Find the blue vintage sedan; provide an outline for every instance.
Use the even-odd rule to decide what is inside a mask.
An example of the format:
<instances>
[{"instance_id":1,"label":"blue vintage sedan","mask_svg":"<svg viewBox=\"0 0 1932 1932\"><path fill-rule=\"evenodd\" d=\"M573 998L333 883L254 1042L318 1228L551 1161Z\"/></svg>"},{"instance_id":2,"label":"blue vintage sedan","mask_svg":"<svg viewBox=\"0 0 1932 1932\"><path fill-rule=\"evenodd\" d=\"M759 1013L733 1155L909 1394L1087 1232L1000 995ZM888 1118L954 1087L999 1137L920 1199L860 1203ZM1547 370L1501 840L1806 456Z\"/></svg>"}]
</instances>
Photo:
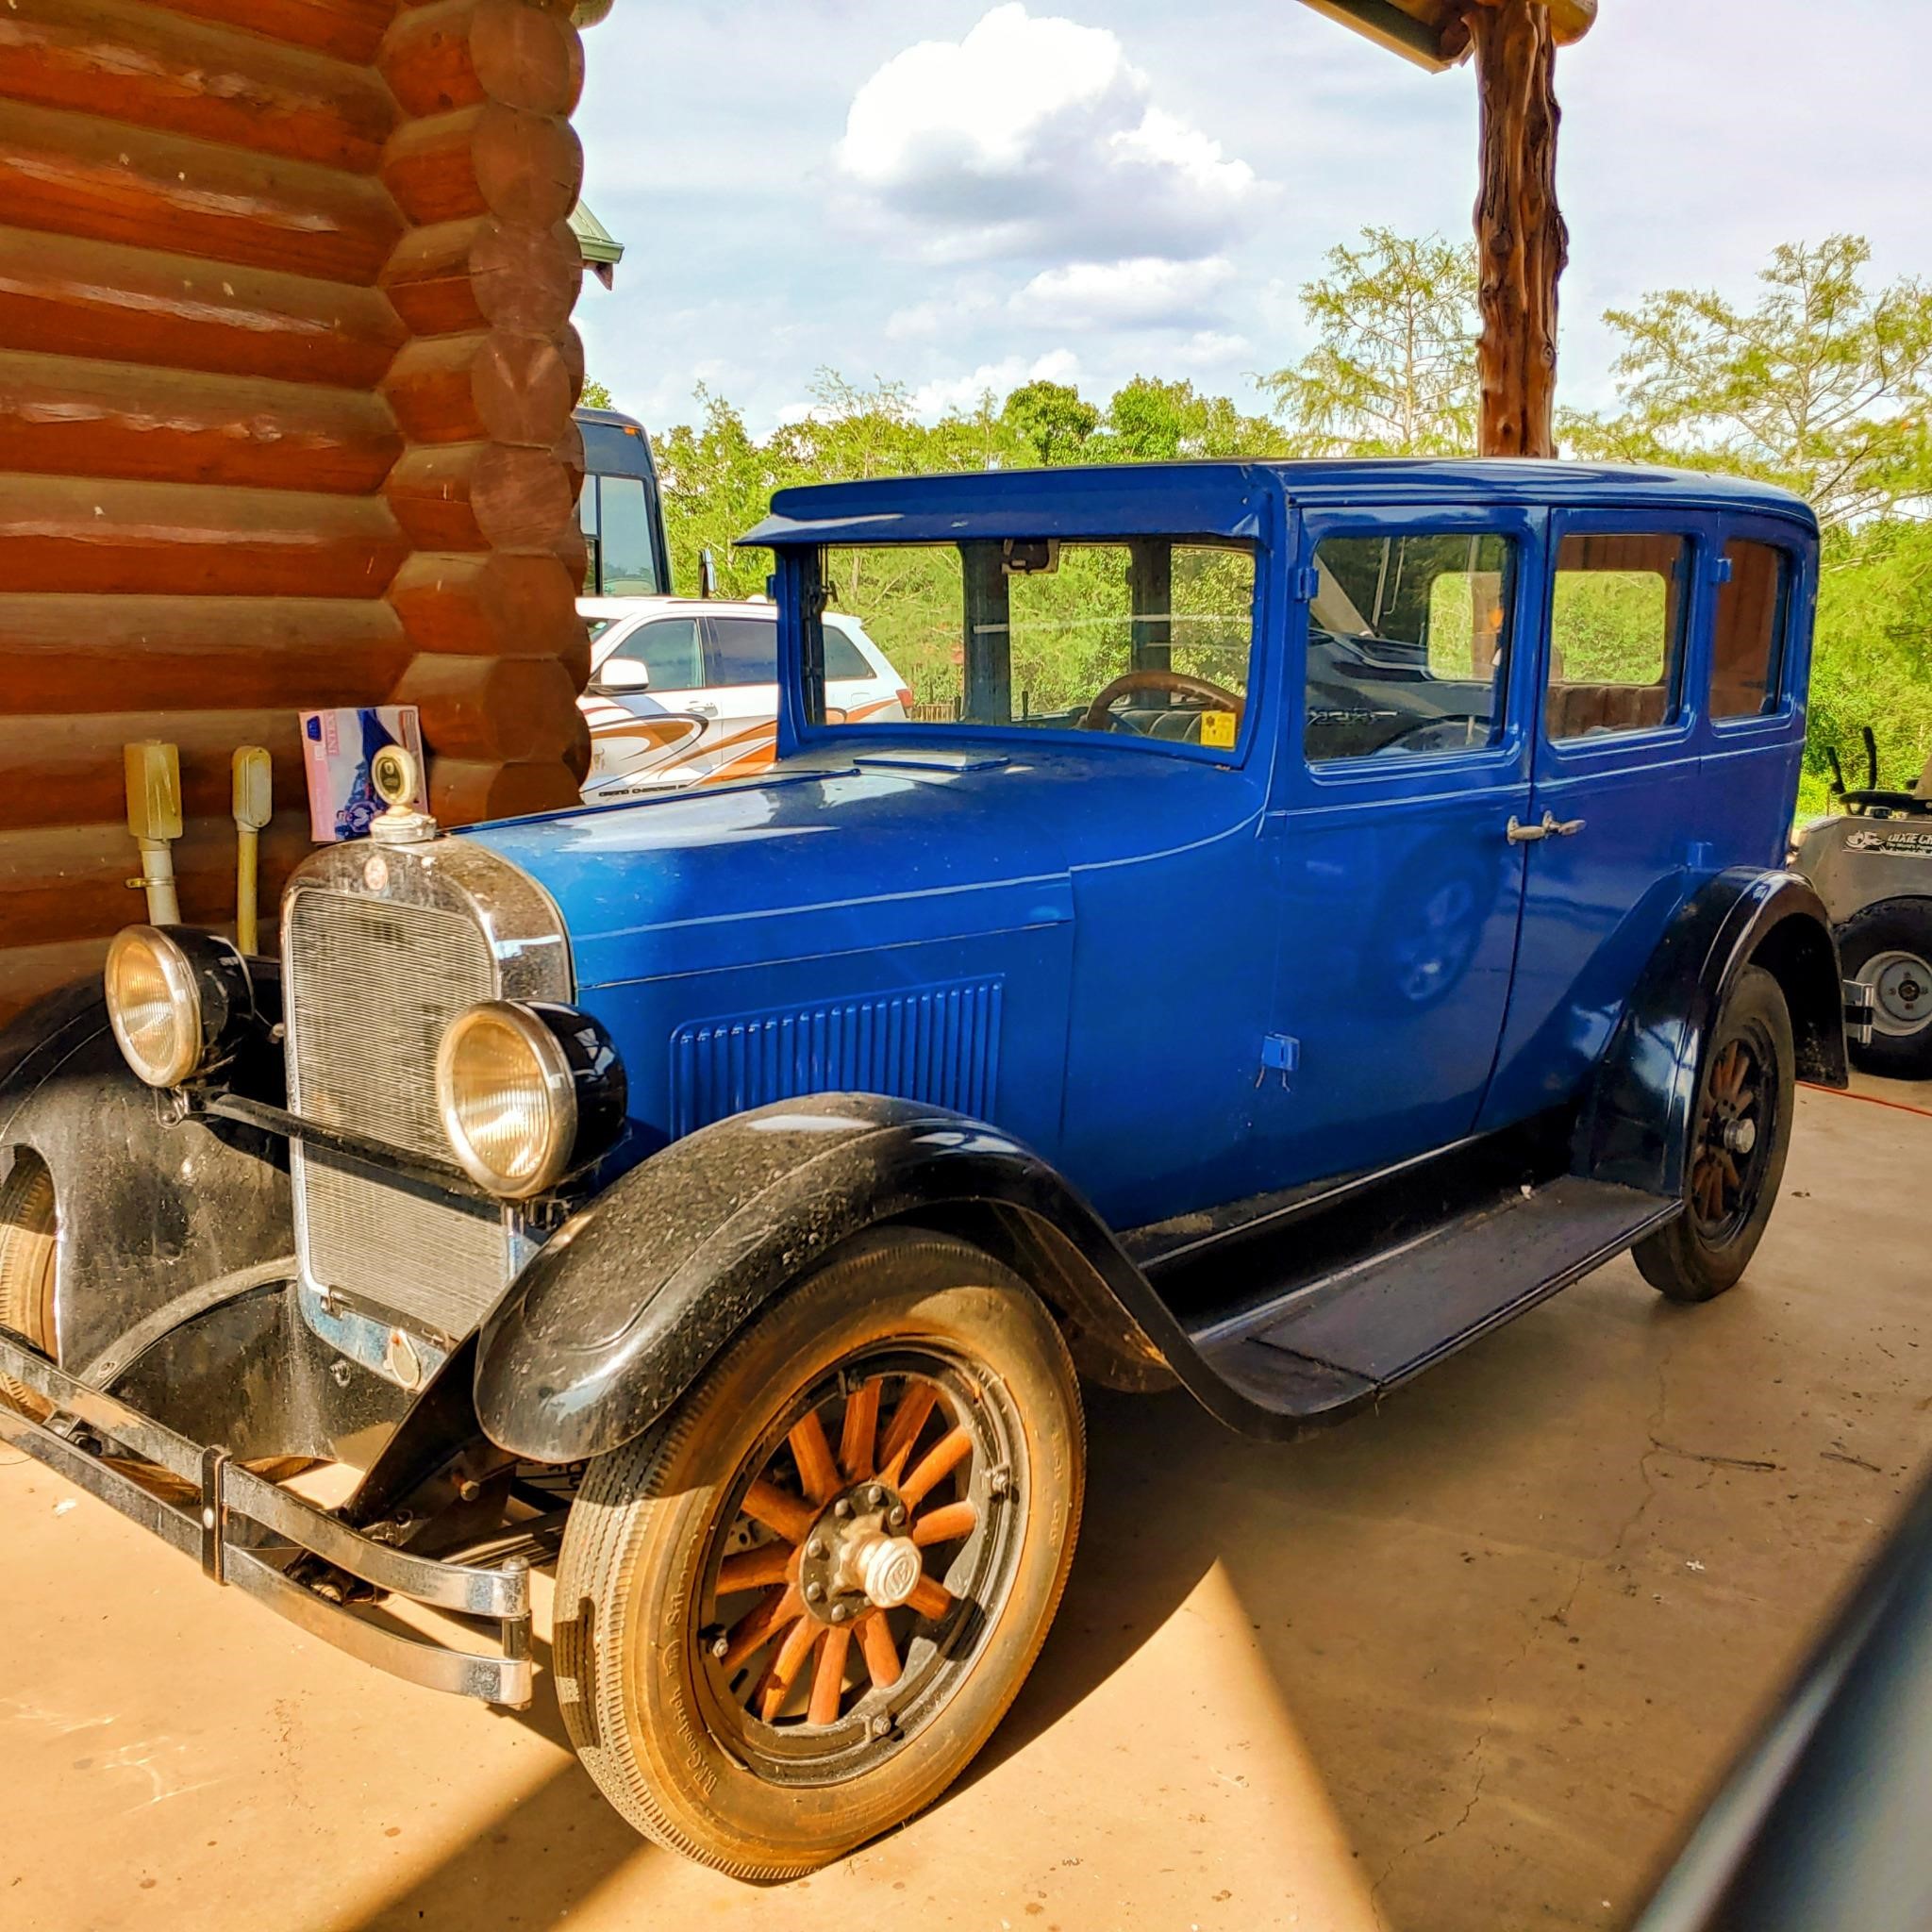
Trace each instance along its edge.
<instances>
[{"instance_id":1,"label":"blue vintage sedan","mask_svg":"<svg viewBox=\"0 0 1932 1932\"><path fill-rule=\"evenodd\" d=\"M405 804L299 871L282 903L280 960L243 958L215 933L129 928L98 986L58 996L0 1040L2 1435L197 1553L206 1569L392 1671L500 1703L529 1695L527 1562L558 1560L554 1670L572 1739L605 1793L644 1833L735 1874L769 1879L831 1859L936 1798L996 1725L1042 1642L1071 1564L1084 1482L1079 1375L1130 1390L1180 1384L1232 1426L1280 1439L1341 1419L1626 1249L1663 1294L1700 1302L1740 1277L1777 1197L1797 1077L1843 1084L1846 995L1819 899L1781 866L1803 741L1818 529L1797 499L1710 476L1540 462L1192 463L881 481L786 491L745 542L770 548L778 621L777 757L757 779L444 834ZM855 614L908 683L904 717L853 716L827 700L826 614ZM384 1592L454 1610L493 1640L479 1650L405 1636L362 1607ZM325 1516L270 1480L283 1457L353 1463L353 1500Z\"/></svg>"}]
</instances>

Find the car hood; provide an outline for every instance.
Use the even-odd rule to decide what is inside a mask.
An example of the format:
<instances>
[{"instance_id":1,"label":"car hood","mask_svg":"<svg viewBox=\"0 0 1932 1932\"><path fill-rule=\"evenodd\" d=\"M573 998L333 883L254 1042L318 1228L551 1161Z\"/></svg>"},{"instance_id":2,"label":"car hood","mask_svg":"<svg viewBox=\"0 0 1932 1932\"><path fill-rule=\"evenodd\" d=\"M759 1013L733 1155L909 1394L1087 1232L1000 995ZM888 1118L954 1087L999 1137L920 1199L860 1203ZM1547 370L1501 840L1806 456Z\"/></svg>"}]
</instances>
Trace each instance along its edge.
<instances>
[{"instance_id":1,"label":"car hood","mask_svg":"<svg viewBox=\"0 0 1932 1932\"><path fill-rule=\"evenodd\" d=\"M484 824L464 832L535 877L556 899L569 932L580 991L650 978L1061 923L1072 919L1072 887L1058 812L1041 790L1081 783L1081 761L1048 758L925 761L881 757L792 766L755 782L698 788L629 803Z\"/></svg>"}]
</instances>

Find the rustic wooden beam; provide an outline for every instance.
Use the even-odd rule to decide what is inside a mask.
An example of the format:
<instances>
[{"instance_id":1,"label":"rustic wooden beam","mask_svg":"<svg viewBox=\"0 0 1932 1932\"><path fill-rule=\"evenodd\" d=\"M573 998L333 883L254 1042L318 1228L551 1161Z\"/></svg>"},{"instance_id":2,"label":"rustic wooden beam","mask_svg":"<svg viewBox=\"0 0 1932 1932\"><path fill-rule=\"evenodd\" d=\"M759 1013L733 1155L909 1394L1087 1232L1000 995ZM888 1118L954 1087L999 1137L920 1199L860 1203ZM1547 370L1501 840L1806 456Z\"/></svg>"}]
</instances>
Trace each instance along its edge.
<instances>
[{"instance_id":1,"label":"rustic wooden beam","mask_svg":"<svg viewBox=\"0 0 1932 1932\"><path fill-rule=\"evenodd\" d=\"M1558 283L1567 259L1567 234L1556 195L1556 160L1559 112L1554 87L1555 36L1543 0L1463 0L1474 53L1481 113L1480 187L1475 211L1482 331L1478 351L1481 395L1480 450L1489 456L1553 457Z\"/></svg>"},{"instance_id":2,"label":"rustic wooden beam","mask_svg":"<svg viewBox=\"0 0 1932 1932\"><path fill-rule=\"evenodd\" d=\"M372 62L395 12L395 0L156 0L166 10L239 28L254 34L323 52L348 63Z\"/></svg>"}]
</instances>

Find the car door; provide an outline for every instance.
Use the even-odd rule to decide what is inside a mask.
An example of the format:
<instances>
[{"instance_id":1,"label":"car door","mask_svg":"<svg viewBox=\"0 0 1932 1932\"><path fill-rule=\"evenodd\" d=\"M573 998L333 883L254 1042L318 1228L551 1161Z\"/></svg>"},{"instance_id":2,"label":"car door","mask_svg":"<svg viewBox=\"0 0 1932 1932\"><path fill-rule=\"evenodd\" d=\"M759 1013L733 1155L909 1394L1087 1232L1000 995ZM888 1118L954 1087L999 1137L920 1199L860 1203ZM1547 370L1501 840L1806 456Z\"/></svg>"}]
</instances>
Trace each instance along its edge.
<instances>
[{"instance_id":1,"label":"car door","mask_svg":"<svg viewBox=\"0 0 1932 1932\"><path fill-rule=\"evenodd\" d=\"M599 655L582 704L591 738L591 764L583 788L586 798L608 800L692 782L713 759L710 718L706 715L701 637L696 617L673 614L625 625Z\"/></svg>"},{"instance_id":2,"label":"car door","mask_svg":"<svg viewBox=\"0 0 1932 1932\"><path fill-rule=\"evenodd\" d=\"M1497 1074L1485 1111L1486 1125L1501 1125L1570 1099L1605 1048L1634 982L1696 876L1716 869L1710 826L1704 812L1691 658L1705 616L1712 520L1693 512L1588 510L1551 513L1549 586L1544 607L1544 692L1536 732L1530 812L1524 818L1526 874L1517 970Z\"/></svg>"},{"instance_id":3,"label":"car door","mask_svg":"<svg viewBox=\"0 0 1932 1932\"><path fill-rule=\"evenodd\" d=\"M708 703L715 708L713 730L716 753L709 775L719 778L741 776L768 768L775 754L778 692L776 667L777 628L774 609L769 616L707 612L701 623L705 639Z\"/></svg>"},{"instance_id":4,"label":"car door","mask_svg":"<svg viewBox=\"0 0 1932 1932\"><path fill-rule=\"evenodd\" d=\"M1535 515L1506 508L1433 506L1307 513L1303 546L1307 636L1277 808L1270 816L1281 926L1274 1007L1275 1102L1263 1124L1274 1138L1278 1186L1400 1160L1468 1135L1478 1119L1507 1008L1524 879L1524 855L1507 831L1530 807L1527 715L1535 672L1534 634L1524 653L1518 612L1534 608L1541 575Z\"/></svg>"}]
</instances>

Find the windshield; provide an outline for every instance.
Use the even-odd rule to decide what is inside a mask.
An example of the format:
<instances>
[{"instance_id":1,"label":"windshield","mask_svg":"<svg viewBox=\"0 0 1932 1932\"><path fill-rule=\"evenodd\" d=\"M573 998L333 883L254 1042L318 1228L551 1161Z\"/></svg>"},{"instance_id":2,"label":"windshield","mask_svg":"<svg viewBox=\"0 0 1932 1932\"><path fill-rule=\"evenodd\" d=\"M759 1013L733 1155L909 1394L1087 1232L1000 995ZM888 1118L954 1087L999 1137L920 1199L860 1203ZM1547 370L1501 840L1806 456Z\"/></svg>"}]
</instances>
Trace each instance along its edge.
<instances>
[{"instance_id":1,"label":"windshield","mask_svg":"<svg viewBox=\"0 0 1932 1932\"><path fill-rule=\"evenodd\" d=\"M1165 537L1111 541L1013 540L939 546L891 545L833 548L824 555L824 582L830 602L856 615L911 696L905 714L913 724L941 728L993 724L1108 731L1229 751L1237 741L1249 680L1254 629L1255 560L1251 547L1237 543ZM821 700L809 708L817 723L843 723L843 713Z\"/></svg>"}]
</instances>

